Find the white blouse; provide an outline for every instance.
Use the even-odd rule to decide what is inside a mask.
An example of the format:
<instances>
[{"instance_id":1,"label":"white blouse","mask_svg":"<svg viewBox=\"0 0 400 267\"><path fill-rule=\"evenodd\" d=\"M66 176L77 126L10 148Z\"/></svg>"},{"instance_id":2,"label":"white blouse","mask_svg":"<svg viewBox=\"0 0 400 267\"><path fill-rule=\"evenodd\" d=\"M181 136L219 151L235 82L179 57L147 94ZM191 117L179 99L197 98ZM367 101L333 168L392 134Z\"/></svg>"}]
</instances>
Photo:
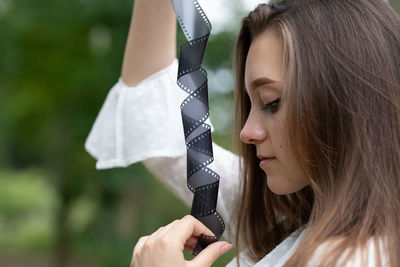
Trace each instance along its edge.
<instances>
[{"instance_id":1,"label":"white blouse","mask_svg":"<svg viewBox=\"0 0 400 267\"><path fill-rule=\"evenodd\" d=\"M120 79L110 90L89 134L85 144L86 150L97 160L96 169L103 169L117 167L125 167L141 160L148 170L189 207L192 203L193 193L186 187L186 149L180 112L180 104L188 94L180 89L176 83L178 63L176 58L169 66L151 75L133 87L129 87ZM238 163L239 157L231 152L213 143L214 162L209 167L220 175L220 180L217 209L226 224L225 238L232 243L235 239L235 227L237 223L234 215L239 197L239 176ZM305 229L301 228L294 232L265 257L257 263L251 261L246 255L246 249L240 251L239 259L242 266L281 266L292 256L305 233ZM317 266L318 253L316 254L309 266ZM227 266L231 267L236 266L236 257ZM246 248L244 242L240 239L240 248ZM358 266L354 261L345 266ZM370 263L374 263L373 258Z\"/></svg>"}]
</instances>

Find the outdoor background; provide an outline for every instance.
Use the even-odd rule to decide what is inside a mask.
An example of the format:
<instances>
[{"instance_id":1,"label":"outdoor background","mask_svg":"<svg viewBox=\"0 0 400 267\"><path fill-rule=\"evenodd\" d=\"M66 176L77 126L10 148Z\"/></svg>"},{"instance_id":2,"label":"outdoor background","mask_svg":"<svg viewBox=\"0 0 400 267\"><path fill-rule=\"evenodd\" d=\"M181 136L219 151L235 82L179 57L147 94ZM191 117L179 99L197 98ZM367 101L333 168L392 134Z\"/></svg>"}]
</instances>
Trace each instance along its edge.
<instances>
[{"instance_id":1,"label":"outdoor background","mask_svg":"<svg viewBox=\"0 0 400 267\"><path fill-rule=\"evenodd\" d=\"M109 90L119 78L124 48L133 4L133 0L0 0L0 224L0 266L59 267L74 266L109 267L129 266L132 250L139 237L153 232L161 226L190 213L190 208L186 207L147 172L141 164L134 164L129 167L99 171L95 169L95 161L84 149L85 140ZM209 72L210 101L211 119L215 127L214 141L227 148L231 148L232 93L231 54L240 19L257 1L200 0L214 27L205 56L204 65ZM220 258L214 266L224 266L234 255L233 251ZM400 10L400 0L391 0L395 9ZM179 45L184 41L180 33L178 40Z\"/></svg>"}]
</instances>

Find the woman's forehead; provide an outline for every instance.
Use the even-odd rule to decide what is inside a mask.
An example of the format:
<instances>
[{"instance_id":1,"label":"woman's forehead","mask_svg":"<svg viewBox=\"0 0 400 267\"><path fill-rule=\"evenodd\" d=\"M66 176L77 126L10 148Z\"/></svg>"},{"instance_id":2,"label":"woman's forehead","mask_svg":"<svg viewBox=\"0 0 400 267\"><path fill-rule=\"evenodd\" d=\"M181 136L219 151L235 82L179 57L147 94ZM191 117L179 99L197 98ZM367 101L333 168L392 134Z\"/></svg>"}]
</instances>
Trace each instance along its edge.
<instances>
[{"instance_id":1,"label":"woman's forehead","mask_svg":"<svg viewBox=\"0 0 400 267\"><path fill-rule=\"evenodd\" d=\"M254 89L250 86L258 83L254 82L263 78L281 83L282 83L283 73L282 65L283 57L283 47L282 42L275 32L271 31L266 31L259 34L252 42L246 59L245 74L245 85L247 90Z\"/></svg>"}]
</instances>

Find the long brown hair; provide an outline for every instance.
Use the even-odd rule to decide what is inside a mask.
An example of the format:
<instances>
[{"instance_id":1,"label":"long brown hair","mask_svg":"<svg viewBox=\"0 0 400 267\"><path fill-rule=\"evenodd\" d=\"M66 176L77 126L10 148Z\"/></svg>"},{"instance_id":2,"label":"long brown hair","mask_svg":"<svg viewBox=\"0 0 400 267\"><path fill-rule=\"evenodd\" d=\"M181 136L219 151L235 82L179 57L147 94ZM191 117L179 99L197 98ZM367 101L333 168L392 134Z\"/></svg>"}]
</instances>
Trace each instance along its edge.
<instances>
[{"instance_id":1,"label":"long brown hair","mask_svg":"<svg viewBox=\"0 0 400 267\"><path fill-rule=\"evenodd\" d=\"M359 248L363 248L371 238L377 244L384 236L387 245L382 252L389 260L390 266L400 266L400 43L400 17L384 0L284 0L260 5L243 19L235 50L234 61L236 118L235 129L238 153L241 157L242 189L241 203L238 209L238 223L236 231L236 247L241 239L246 240L251 260L258 261L297 228L304 226L308 231L294 254L284 266L306 266L317 248L326 241L334 240L324 254L319 266L335 266L346 250L349 258ZM259 168L254 145L247 145L239 141L239 134L245 123L250 109L250 102L244 87L244 73L247 54L252 40L265 30L275 30L282 39L284 75L283 85L288 108L287 122L290 142L297 158L311 185L291 195L277 195L269 190L264 172ZM380 265L379 250L377 256Z\"/></svg>"}]
</instances>

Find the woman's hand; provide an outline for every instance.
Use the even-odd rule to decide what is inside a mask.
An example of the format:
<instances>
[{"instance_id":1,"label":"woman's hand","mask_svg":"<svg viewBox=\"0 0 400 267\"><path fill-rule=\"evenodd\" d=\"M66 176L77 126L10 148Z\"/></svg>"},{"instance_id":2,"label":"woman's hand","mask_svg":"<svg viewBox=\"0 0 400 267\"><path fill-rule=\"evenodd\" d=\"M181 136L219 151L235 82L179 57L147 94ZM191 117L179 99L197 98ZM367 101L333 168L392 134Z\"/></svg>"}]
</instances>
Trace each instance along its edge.
<instances>
[{"instance_id":1,"label":"woman's hand","mask_svg":"<svg viewBox=\"0 0 400 267\"><path fill-rule=\"evenodd\" d=\"M141 237L134 248L132 259L130 267L179 267L183 266L198 267L211 266L214 261L221 255L232 249L232 245L224 241L219 241L211 244L204 249L192 261L185 261L183 251L184 250L192 253L200 234L211 236L215 235L203 224L192 216L188 215L179 220L176 220L164 227L160 228L150 236Z\"/></svg>"}]
</instances>

